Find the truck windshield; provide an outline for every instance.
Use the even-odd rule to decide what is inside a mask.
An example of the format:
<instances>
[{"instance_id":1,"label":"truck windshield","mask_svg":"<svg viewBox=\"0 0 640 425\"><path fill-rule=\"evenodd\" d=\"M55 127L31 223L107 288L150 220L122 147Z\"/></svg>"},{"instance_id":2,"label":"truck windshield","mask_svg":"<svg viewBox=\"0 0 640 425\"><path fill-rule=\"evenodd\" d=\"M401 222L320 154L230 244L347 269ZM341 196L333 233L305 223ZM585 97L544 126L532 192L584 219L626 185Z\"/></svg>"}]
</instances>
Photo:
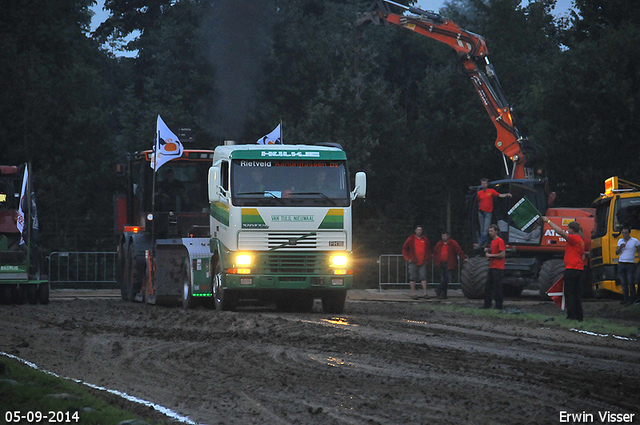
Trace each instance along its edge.
<instances>
[{"instance_id":1,"label":"truck windshield","mask_svg":"<svg viewBox=\"0 0 640 425\"><path fill-rule=\"evenodd\" d=\"M623 198L616 202L615 207L614 221L613 232L620 232L623 225L629 225L633 229L640 229L640 198L635 197L633 198Z\"/></svg>"},{"instance_id":2,"label":"truck windshield","mask_svg":"<svg viewBox=\"0 0 640 425\"><path fill-rule=\"evenodd\" d=\"M346 165L345 161L322 161L276 160L257 161L247 160L233 160L231 174L231 187L234 205L243 206L348 206L350 201Z\"/></svg>"}]
</instances>

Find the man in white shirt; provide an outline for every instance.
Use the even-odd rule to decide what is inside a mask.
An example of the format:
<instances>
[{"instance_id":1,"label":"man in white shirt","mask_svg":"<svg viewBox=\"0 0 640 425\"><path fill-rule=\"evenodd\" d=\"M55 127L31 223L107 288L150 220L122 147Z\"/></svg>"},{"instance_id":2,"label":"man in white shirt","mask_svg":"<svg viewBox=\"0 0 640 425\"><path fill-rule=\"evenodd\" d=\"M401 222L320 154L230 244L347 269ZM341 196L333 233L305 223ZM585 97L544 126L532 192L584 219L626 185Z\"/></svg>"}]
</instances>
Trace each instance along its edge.
<instances>
[{"instance_id":1,"label":"man in white shirt","mask_svg":"<svg viewBox=\"0 0 640 425\"><path fill-rule=\"evenodd\" d=\"M640 252L640 242L635 238L630 236L630 226L623 226L622 231L622 238L618 241L616 249L616 255L620 255L617 268L617 273L622 286L624 298L621 304L633 304L636 300L635 277L635 254Z\"/></svg>"}]
</instances>

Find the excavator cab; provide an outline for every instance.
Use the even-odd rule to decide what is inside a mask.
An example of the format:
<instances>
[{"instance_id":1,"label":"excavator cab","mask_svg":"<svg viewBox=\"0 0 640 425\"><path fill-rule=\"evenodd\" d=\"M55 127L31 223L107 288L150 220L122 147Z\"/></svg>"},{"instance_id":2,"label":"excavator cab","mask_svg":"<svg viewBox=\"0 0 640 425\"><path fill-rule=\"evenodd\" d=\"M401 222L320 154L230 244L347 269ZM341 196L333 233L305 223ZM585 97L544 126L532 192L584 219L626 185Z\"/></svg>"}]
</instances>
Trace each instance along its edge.
<instances>
[{"instance_id":1,"label":"excavator cab","mask_svg":"<svg viewBox=\"0 0 640 425\"><path fill-rule=\"evenodd\" d=\"M524 197L537 209L540 215L544 215L549 205L548 185L546 180L528 179L503 179L490 182L489 186L500 193L511 193L513 197L499 198L495 199L492 223L497 224L500 230L500 236L507 245L540 245L543 235L542 224L535 222L523 229L514 222L507 212ZM476 244L479 239L478 204L477 197L478 187L474 186L470 190L470 219L473 239Z\"/></svg>"}]
</instances>

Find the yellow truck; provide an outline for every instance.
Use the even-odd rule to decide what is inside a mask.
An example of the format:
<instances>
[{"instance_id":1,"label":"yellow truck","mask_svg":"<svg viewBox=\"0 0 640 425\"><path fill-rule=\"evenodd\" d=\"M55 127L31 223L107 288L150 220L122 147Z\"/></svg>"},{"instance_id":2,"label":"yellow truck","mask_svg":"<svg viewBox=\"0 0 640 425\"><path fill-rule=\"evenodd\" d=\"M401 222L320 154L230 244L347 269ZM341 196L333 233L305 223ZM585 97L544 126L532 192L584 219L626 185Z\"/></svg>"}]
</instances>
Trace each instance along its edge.
<instances>
[{"instance_id":1,"label":"yellow truck","mask_svg":"<svg viewBox=\"0 0 640 425\"><path fill-rule=\"evenodd\" d=\"M608 292L622 294L622 288L616 272L619 256L615 254L618 240L622 237L621 233L623 225L629 225L631 229L631 236L640 239L640 185L626 181L614 175L605 181L605 191L594 201L593 206L596 210L596 222L591 239L590 254L590 260L592 275L592 281L596 296L604 296ZM638 276L636 272L636 283L638 283Z\"/></svg>"}]
</instances>

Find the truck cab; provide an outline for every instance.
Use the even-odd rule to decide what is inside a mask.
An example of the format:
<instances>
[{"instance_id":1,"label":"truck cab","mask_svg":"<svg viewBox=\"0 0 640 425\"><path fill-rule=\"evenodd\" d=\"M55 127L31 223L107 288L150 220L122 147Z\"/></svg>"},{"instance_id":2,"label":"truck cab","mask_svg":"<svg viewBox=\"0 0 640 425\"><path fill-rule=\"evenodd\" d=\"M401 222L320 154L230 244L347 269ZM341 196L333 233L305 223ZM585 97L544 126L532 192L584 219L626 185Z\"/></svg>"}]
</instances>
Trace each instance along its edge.
<instances>
[{"instance_id":1,"label":"truck cab","mask_svg":"<svg viewBox=\"0 0 640 425\"><path fill-rule=\"evenodd\" d=\"M214 301L217 307L226 310L234 309L240 299L272 300L282 310L310 311L316 298L321 298L324 312L339 313L343 311L347 291L353 285L352 256L352 206L355 199L364 197L366 192L366 177L364 173L357 173L355 187L351 187L346 154L340 147L297 145L228 145L216 147L213 166L209 173L209 187L211 243Z\"/></svg>"}]
</instances>

